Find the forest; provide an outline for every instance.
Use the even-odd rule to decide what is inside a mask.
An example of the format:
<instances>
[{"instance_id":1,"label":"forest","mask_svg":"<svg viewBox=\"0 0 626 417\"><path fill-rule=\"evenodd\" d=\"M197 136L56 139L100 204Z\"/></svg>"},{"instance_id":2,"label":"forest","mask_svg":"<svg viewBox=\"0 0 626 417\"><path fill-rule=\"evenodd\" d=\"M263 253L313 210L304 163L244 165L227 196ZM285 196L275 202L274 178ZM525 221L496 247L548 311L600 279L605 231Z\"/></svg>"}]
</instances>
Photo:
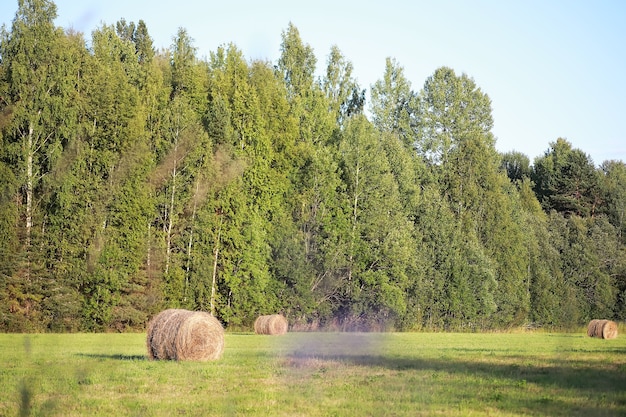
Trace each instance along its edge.
<instances>
[{"instance_id":1,"label":"forest","mask_svg":"<svg viewBox=\"0 0 626 417\"><path fill-rule=\"evenodd\" d=\"M144 21L103 24L86 39L84 34L55 26L57 11L52 0L21 0L11 27L4 26L0 35L0 332L141 331L153 315L170 306L210 312L228 329L247 329L259 314L283 313L295 329L362 331L478 331L516 328L573 328L595 318L626 319L626 164L620 160L595 161L564 138L555 138L533 162L520 152L501 153L496 150L490 98L470 76L442 66L415 89L397 60L387 58L382 76L367 91L352 77L352 64L335 45L322 64L291 22L281 33L280 58L275 62L248 60L234 44L224 45L200 60L190 34L181 27L167 49L156 50Z\"/></svg>"}]
</instances>

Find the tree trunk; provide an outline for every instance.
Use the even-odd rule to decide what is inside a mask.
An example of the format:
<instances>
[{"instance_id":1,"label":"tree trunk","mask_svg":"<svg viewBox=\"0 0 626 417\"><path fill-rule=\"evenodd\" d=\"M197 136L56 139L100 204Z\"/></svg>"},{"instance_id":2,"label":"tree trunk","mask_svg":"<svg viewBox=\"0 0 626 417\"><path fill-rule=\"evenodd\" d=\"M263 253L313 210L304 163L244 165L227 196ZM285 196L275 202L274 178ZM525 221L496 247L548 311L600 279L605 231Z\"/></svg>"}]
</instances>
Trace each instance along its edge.
<instances>
[{"instance_id":1,"label":"tree trunk","mask_svg":"<svg viewBox=\"0 0 626 417\"><path fill-rule=\"evenodd\" d=\"M32 120L29 124L29 128L27 140L26 176L26 211L25 215L26 225L26 238L25 245L27 249L30 245L31 238L32 220L33 190L33 142L33 134L34 130Z\"/></svg>"},{"instance_id":2,"label":"tree trunk","mask_svg":"<svg viewBox=\"0 0 626 417\"><path fill-rule=\"evenodd\" d=\"M173 219L174 215L174 208L176 187L177 167L177 162L176 158L175 158L172 170L172 187L168 217L168 224L166 230L166 257L165 274L168 275L171 260L172 240ZM178 136L179 132L176 132L176 138L174 150L174 154L176 155L178 148Z\"/></svg>"},{"instance_id":3,"label":"tree trunk","mask_svg":"<svg viewBox=\"0 0 626 417\"><path fill-rule=\"evenodd\" d=\"M355 178L355 186L353 202L353 214L352 233L350 246L349 263L348 278L348 282L352 282L352 275L354 256L354 243L356 239L356 233L358 213L358 204L360 171L360 167L358 161L357 164Z\"/></svg>"},{"instance_id":4,"label":"tree trunk","mask_svg":"<svg viewBox=\"0 0 626 417\"><path fill-rule=\"evenodd\" d=\"M214 254L214 258L212 278L211 294L210 303L210 311L212 315L215 315L215 307L216 285L216 281L219 251L219 247L221 236L222 218L219 214L219 221L218 232L215 243Z\"/></svg>"},{"instance_id":5,"label":"tree trunk","mask_svg":"<svg viewBox=\"0 0 626 417\"><path fill-rule=\"evenodd\" d=\"M185 302L187 295L187 291L189 284L190 265L191 261L191 256L193 241L193 236L195 217L196 217L197 203L199 184L199 178L196 182L196 190L194 198L191 220L190 225L190 232L187 249L187 259L186 264L185 283L184 296Z\"/></svg>"}]
</instances>

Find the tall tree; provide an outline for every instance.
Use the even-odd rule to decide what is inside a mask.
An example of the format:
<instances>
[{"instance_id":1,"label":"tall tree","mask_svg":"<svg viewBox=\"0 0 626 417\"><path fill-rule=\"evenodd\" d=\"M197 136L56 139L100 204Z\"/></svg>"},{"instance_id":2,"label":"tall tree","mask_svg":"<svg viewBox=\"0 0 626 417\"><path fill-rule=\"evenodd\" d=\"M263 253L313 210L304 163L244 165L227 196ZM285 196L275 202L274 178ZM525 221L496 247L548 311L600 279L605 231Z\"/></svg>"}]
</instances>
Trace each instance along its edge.
<instances>
[{"instance_id":1,"label":"tall tree","mask_svg":"<svg viewBox=\"0 0 626 417\"><path fill-rule=\"evenodd\" d=\"M131 39L134 43L136 48L137 58L140 64L147 64L151 63L153 59L155 54L153 46L153 41L150 35L149 35L147 26L143 20L139 20L137 26L134 31L132 35Z\"/></svg>"},{"instance_id":2,"label":"tall tree","mask_svg":"<svg viewBox=\"0 0 626 417\"><path fill-rule=\"evenodd\" d=\"M299 96L305 96L311 88L314 81L314 74L317 61L311 46L303 43L298 30L291 22L288 27L282 34L281 55L278 61L278 68L282 75L288 88L288 92L290 99Z\"/></svg>"},{"instance_id":3,"label":"tall tree","mask_svg":"<svg viewBox=\"0 0 626 417\"><path fill-rule=\"evenodd\" d=\"M391 171L385 151L375 129L363 115L350 120L339 146L340 165L345 188L345 211L347 215L345 240L348 244L345 256L344 289L347 305L342 306L344 319L367 325L370 320L381 325L394 325L406 312L405 292L408 282L408 266L413 256L410 241L412 227L403 210L397 184Z\"/></svg>"},{"instance_id":4,"label":"tall tree","mask_svg":"<svg viewBox=\"0 0 626 417\"><path fill-rule=\"evenodd\" d=\"M392 132L398 135L408 147L412 147L415 141L416 113L419 104L416 95L411 89L411 84L404 74L404 69L393 59L387 57L384 76L382 80L378 80L371 88L371 100L370 111L372 115L374 125L381 131Z\"/></svg>"},{"instance_id":5,"label":"tall tree","mask_svg":"<svg viewBox=\"0 0 626 417\"><path fill-rule=\"evenodd\" d=\"M50 281L47 276L44 254L38 250L46 237L45 214L41 203L47 190L44 183L57 162L62 150L76 123L76 69L73 65L72 49L67 47L62 30L54 25L56 7L53 2L45 0L26 0L18 2L18 9L9 32L3 32L0 42L0 55L2 59L1 84L4 88L0 104L2 114L6 116L3 123L3 136L5 151L2 156L12 171L19 186L16 200L19 211L20 265L16 272L17 285L14 300L21 315L36 328L40 328L48 322L42 309L42 301L48 292Z\"/></svg>"},{"instance_id":6,"label":"tall tree","mask_svg":"<svg viewBox=\"0 0 626 417\"><path fill-rule=\"evenodd\" d=\"M131 278L139 267L141 254L136 251L141 237L133 217L145 216L146 202L140 202L141 194L127 188L127 181L136 180L136 170L145 168L147 147L144 142L142 112L139 102L136 84L139 74L134 45L127 39L120 38L113 27L104 25L92 33L93 56L84 63L81 115L82 125L72 147L75 157L64 185L65 190L76 189L78 196L60 195L59 213L72 212L70 217L84 228L80 235L83 240L85 267L79 276L81 280L80 287L84 298L83 325L85 329L98 330L108 328L114 318L114 313L122 297L123 288L128 287ZM132 213L132 217L125 218L121 212Z\"/></svg>"},{"instance_id":7,"label":"tall tree","mask_svg":"<svg viewBox=\"0 0 626 417\"><path fill-rule=\"evenodd\" d=\"M353 65L343 55L337 46L333 45L330 52L327 63L326 74L323 80L323 89L330 103L329 111L336 115L337 121L340 125L349 117L355 114L362 113L365 102L365 90L361 90L357 82L352 77Z\"/></svg>"},{"instance_id":8,"label":"tall tree","mask_svg":"<svg viewBox=\"0 0 626 417\"><path fill-rule=\"evenodd\" d=\"M18 3L18 8L10 32L3 34L0 53L4 64L3 76L9 88L3 100L3 106L10 106L13 115L10 126L7 127L7 144L12 150L12 157L16 164L24 205L24 245L29 248L33 225L36 193L40 178L50 169L50 153L57 149L65 126L63 106L72 94L65 79L62 51L60 40L63 33L54 24L54 20L57 16L55 3L47 0L25 0Z\"/></svg>"},{"instance_id":9,"label":"tall tree","mask_svg":"<svg viewBox=\"0 0 626 417\"><path fill-rule=\"evenodd\" d=\"M558 243L558 247L565 285L562 310L561 324L567 326L575 326L588 321L595 317L612 317L617 294L611 278L618 254L615 243L615 229L607 223L605 218L582 218L573 214L566 218L563 214L553 211L550 216L554 232L553 239Z\"/></svg>"},{"instance_id":10,"label":"tall tree","mask_svg":"<svg viewBox=\"0 0 626 417\"><path fill-rule=\"evenodd\" d=\"M505 171L509 179L514 182L520 181L525 178L529 178L531 171L529 158L524 153L513 151L512 152L508 152L502 155L501 166Z\"/></svg>"},{"instance_id":11,"label":"tall tree","mask_svg":"<svg viewBox=\"0 0 626 417\"><path fill-rule=\"evenodd\" d=\"M600 168L602 173L601 182L603 197L604 212L607 214L609 219L618 231L618 235L624 244L626 241L626 162L614 161L605 161Z\"/></svg>"},{"instance_id":12,"label":"tall tree","mask_svg":"<svg viewBox=\"0 0 626 417\"><path fill-rule=\"evenodd\" d=\"M411 292L414 298L415 312L425 327L433 329L476 329L490 326L492 314L496 309L496 277L493 263L479 241L475 232L463 228L449 204L434 184L426 184L423 197L418 207L416 225L419 231L420 240L416 242L419 251L424 260L424 277L412 285Z\"/></svg>"},{"instance_id":13,"label":"tall tree","mask_svg":"<svg viewBox=\"0 0 626 417\"><path fill-rule=\"evenodd\" d=\"M86 249L89 245L93 223L83 191L84 184L88 182L89 174L84 171L80 172L80 167L84 167L85 161L82 144L84 129L82 109L85 104L85 97L81 94L86 88L86 69L91 58L81 34L69 32L62 39L69 73L73 74L76 93L71 104L65 105L68 119L75 118L75 124L69 136L64 140L63 148L49 174L42 179L42 198L40 205L46 211L45 242L39 249L46 259L46 275L54 284L49 285L49 290L42 302L49 318L48 329L57 331L78 329L81 323L83 300L80 290L85 274ZM73 115L73 109L77 109L77 115Z\"/></svg>"},{"instance_id":14,"label":"tall tree","mask_svg":"<svg viewBox=\"0 0 626 417\"><path fill-rule=\"evenodd\" d=\"M18 206L14 203L15 197L18 193L18 186L17 181L11 169L4 162L0 162L0 208L0 307L4 313L0 319L0 328L6 331L18 331L23 330L22 324L19 317L14 314L22 308L20 298L11 289L19 286L19 282L15 276L20 250L20 243L15 225L18 223Z\"/></svg>"},{"instance_id":15,"label":"tall tree","mask_svg":"<svg viewBox=\"0 0 626 417\"><path fill-rule=\"evenodd\" d=\"M482 92L471 78L466 75L457 76L451 68L441 67L431 76L427 78L423 89L419 115L420 126L417 143L418 152L424 156L427 160L434 164L445 163L448 159L450 152L466 138L473 135L488 138L493 144L493 137L490 132L493 126L493 119L491 113L491 102L488 96Z\"/></svg>"},{"instance_id":16,"label":"tall tree","mask_svg":"<svg viewBox=\"0 0 626 417\"><path fill-rule=\"evenodd\" d=\"M270 291L271 279L269 269L269 260L271 256L271 237L274 230L273 223L284 217L282 196L290 192L287 179L292 168L285 163L291 159L297 133L295 119L288 115L291 109L286 100L284 85L264 63L248 65L238 49L231 44L227 49L221 48L211 56L209 91L209 115L204 122L218 144L222 159L235 161L232 165L242 167L223 177L226 183L215 190L215 203L207 217L210 221L214 243L214 282L211 286L216 298L211 302L220 317L234 325L246 323L255 315L276 307L278 303L275 291ZM276 118L270 121L264 117L264 110ZM278 155L277 150L285 151L285 155Z\"/></svg>"},{"instance_id":17,"label":"tall tree","mask_svg":"<svg viewBox=\"0 0 626 417\"><path fill-rule=\"evenodd\" d=\"M338 164L333 132L337 130L337 113L328 111L336 105L314 80L316 59L310 46L303 43L296 28L292 25L284 32L277 74L284 80L288 98L290 116L296 119L297 141L293 150L293 174L290 178L294 188L294 194L289 204L294 228L297 232L292 241L295 246L287 248L280 244L276 247L277 265L288 265L284 257L290 257L297 253L302 255L303 263L294 263L288 268L277 268L277 272L285 279L297 308L290 308L294 315L303 321L313 324L330 320L342 301L346 246L345 233L345 220L341 198L338 193L343 186L338 174ZM329 78L326 92L336 87ZM293 272L288 271L293 265Z\"/></svg>"},{"instance_id":18,"label":"tall tree","mask_svg":"<svg viewBox=\"0 0 626 417\"><path fill-rule=\"evenodd\" d=\"M194 39L190 37L186 29L179 28L170 49L170 61L171 77L172 97L182 94L187 96L194 110L202 115L206 110L206 98L207 66L197 58L197 49L194 45Z\"/></svg>"},{"instance_id":19,"label":"tall tree","mask_svg":"<svg viewBox=\"0 0 626 417\"><path fill-rule=\"evenodd\" d=\"M500 158L495 148L495 140L491 131L493 124L490 98L466 75L457 76L450 68L442 67L426 80L422 95L418 149L425 159L431 162L437 175L441 190L454 212L466 238L475 235L482 247L477 248L477 253L484 252L491 261L486 263L498 283L494 301L498 307L498 319L504 324L513 324L525 321L528 312L529 302L527 279L527 259L522 243L523 221L518 208L517 192L500 170Z\"/></svg>"},{"instance_id":20,"label":"tall tree","mask_svg":"<svg viewBox=\"0 0 626 417\"><path fill-rule=\"evenodd\" d=\"M303 42L297 29L291 22L287 29L282 34L281 53L277 67L278 72L285 82L288 100L291 106L291 112L297 117L301 141L307 146L329 140L336 121L335 115L329 112L329 104L326 97L319 84L315 80L315 73L317 60L311 46Z\"/></svg>"},{"instance_id":21,"label":"tall tree","mask_svg":"<svg viewBox=\"0 0 626 417\"><path fill-rule=\"evenodd\" d=\"M596 213L601 198L599 186L599 175L590 157L580 150L572 148L571 143L564 139L560 138L551 144L550 148L543 156L536 159L531 174L531 178L535 184L534 189L545 211L555 210L568 215L590 216Z\"/></svg>"}]
</instances>

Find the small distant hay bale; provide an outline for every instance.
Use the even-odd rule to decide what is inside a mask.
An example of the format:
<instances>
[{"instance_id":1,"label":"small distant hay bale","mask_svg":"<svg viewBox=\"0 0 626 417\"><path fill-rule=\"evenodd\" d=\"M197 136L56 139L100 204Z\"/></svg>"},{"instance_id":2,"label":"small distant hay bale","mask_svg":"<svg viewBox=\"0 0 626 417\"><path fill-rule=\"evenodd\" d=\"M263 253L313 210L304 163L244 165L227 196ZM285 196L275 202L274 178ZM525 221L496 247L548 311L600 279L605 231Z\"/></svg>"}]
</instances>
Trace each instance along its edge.
<instances>
[{"instance_id":1,"label":"small distant hay bale","mask_svg":"<svg viewBox=\"0 0 626 417\"><path fill-rule=\"evenodd\" d=\"M595 319L594 319L589 322L587 330L587 335L590 337L594 337L595 335L595 328L596 324L601 320Z\"/></svg>"},{"instance_id":2,"label":"small distant hay bale","mask_svg":"<svg viewBox=\"0 0 626 417\"><path fill-rule=\"evenodd\" d=\"M219 359L223 353L224 345L224 330L220 322L209 313L179 309L167 309L156 315L148 324L146 341L149 359L162 360L193 361L206 361Z\"/></svg>"},{"instance_id":3,"label":"small distant hay bale","mask_svg":"<svg viewBox=\"0 0 626 417\"><path fill-rule=\"evenodd\" d=\"M254 330L256 334L271 335L282 335L288 332L288 323L287 319L283 316L279 314L274 314L272 315L262 315L257 318L254 323Z\"/></svg>"},{"instance_id":4,"label":"small distant hay bale","mask_svg":"<svg viewBox=\"0 0 626 417\"><path fill-rule=\"evenodd\" d=\"M603 320L595 319L590 321L587 331L587 335L590 337L596 337L604 339L612 339L616 338L618 334L618 330L617 325L615 322L608 320Z\"/></svg>"}]
</instances>

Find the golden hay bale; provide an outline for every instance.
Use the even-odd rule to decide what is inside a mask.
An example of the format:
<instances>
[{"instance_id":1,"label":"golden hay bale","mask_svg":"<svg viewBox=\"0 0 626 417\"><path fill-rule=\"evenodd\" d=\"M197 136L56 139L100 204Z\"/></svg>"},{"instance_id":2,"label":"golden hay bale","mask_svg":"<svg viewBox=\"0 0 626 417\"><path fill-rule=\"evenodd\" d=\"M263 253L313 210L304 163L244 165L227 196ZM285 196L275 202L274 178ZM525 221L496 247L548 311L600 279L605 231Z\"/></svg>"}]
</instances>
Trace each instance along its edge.
<instances>
[{"instance_id":1,"label":"golden hay bale","mask_svg":"<svg viewBox=\"0 0 626 417\"><path fill-rule=\"evenodd\" d=\"M147 343L148 356L152 359L179 360L204 361L219 359L223 353L224 345L224 331L220 322L214 317L208 313L181 309L168 309L156 315L149 323L147 329Z\"/></svg>"},{"instance_id":2,"label":"golden hay bale","mask_svg":"<svg viewBox=\"0 0 626 417\"><path fill-rule=\"evenodd\" d=\"M587 335L590 337L594 337L595 333L595 329L596 323L600 320L596 319L592 319L588 325L587 331Z\"/></svg>"},{"instance_id":3,"label":"golden hay bale","mask_svg":"<svg viewBox=\"0 0 626 417\"><path fill-rule=\"evenodd\" d=\"M595 325L594 336L595 337L603 338L604 328L608 320L598 320Z\"/></svg>"},{"instance_id":4,"label":"golden hay bale","mask_svg":"<svg viewBox=\"0 0 626 417\"><path fill-rule=\"evenodd\" d=\"M602 338L605 339L613 339L617 337L618 333L618 328L616 323L612 321L608 320L604 323L604 324L602 328Z\"/></svg>"},{"instance_id":5,"label":"golden hay bale","mask_svg":"<svg viewBox=\"0 0 626 417\"><path fill-rule=\"evenodd\" d=\"M604 339L612 339L616 338L618 334L618 330L617 325L615 322L608 320L602 320L594 319L589 323L587 333L591 337L596 337Z\"/></svg>"},{"instance_id":6,"label":"golden hay bale","mask_svg":"<svg viewBox=\"0 0 626 417\"><path fill-rule=\"evenodd\" d=\"M287 333L288 329L288 323L287 319L283 316L279 314L275 314L271 315L263 315L258 317L255 321L254 326L255 334L274 335L281 335Z\"/></svg>"},{"instance_id":7,"label":"golden hay bale","mask_svg":"<svg viewBox=\"0 0 626 417\"><path fill-rule=\"evenodd\" d=\"M257 318L254 323L254 330L256 334L261 334L263 333L266 326L267 318L270 317L266 315L262 315Z\"/></svg>"}]
</instances>

